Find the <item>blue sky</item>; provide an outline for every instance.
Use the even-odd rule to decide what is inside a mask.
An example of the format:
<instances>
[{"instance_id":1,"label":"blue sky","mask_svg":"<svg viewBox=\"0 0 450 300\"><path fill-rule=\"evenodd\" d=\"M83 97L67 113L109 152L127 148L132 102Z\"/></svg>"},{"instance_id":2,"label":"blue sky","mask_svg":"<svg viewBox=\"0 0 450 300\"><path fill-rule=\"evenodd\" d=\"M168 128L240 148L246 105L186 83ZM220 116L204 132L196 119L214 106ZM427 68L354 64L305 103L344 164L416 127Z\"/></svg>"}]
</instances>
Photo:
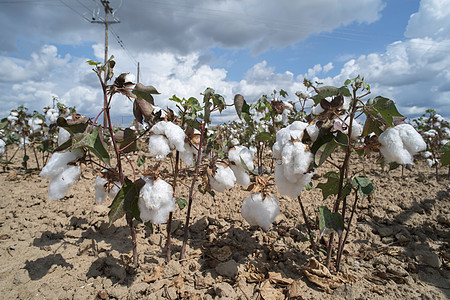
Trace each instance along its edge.
<instances>
[{"instance_id":1,"label":"blue sky","mask_svg":"<svg viewBox=\"0 0 450 300\"><path fill-rule=\"evenodd\" d=\"M269 94L275 89L283 89L293 96L296 91L304 89L301 83L304 77L340 87L348 77L364 76L372 88L372 96L383 95L394 100L402 113L413 118L432 107L447 118L450 117L450 0L344 0L292 1L230 0L226 1L192 0L111 0L111 7L116 8L115 15L122 22L111 26L109 52L115 56L117 63L116 73L125 72L136 73L136 62L140 61L142 82L156 87L162 93L155 99L162 108L171 104L167 99L174 94L183 97L197 96L207 87L213 87L231 103L235 93L241 93L250 103L263 94ZM104 26L88 22L101 7L99 0L0 0L0 25L8 30L2 31L0 49L0 115L5 116L13 109L22 104L33 110L41 111L44 106L51 105L52 96L58 96L64 104L77 107L80 113L93 118L102 105L99 85L85 60L92 59L102 62L104 54ZM117 122L131 119L131 103L118 97L112 105ZM231 109L220 120L225 121L235 118Z\"/></svg>"}]
</instances>

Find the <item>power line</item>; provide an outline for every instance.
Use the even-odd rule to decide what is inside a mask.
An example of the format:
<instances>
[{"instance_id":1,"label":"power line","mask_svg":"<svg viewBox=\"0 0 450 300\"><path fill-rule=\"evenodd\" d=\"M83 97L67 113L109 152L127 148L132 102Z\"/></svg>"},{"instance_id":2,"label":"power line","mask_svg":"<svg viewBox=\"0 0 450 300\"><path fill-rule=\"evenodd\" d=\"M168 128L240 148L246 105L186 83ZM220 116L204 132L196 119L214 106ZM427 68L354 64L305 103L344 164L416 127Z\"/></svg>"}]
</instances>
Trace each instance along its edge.
<instances>
[{"instance_id":1,"label":"power line","mask_svg":"<svg viewBox=\"0 0 450 300\"><path fill-rule=\"evenodd\" d=\"M88 22L90 22L90 20L84 16L84 15L80 13L72 7L70 6L64 2L62 1L64 0L59 0L59 1L74 12L80 16Z\"/></svg>"}]
</instances>

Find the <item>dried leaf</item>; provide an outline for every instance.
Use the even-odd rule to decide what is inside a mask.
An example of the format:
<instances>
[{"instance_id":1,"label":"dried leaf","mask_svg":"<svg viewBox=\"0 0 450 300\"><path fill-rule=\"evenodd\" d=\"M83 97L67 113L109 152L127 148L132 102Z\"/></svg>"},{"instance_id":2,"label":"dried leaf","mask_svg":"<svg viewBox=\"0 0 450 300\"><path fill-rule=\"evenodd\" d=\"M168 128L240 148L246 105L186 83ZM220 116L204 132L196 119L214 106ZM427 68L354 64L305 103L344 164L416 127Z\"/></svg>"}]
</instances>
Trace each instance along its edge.
<instances>
[{"instance_id":1,"label":"dried leaf","mask_svg":"<svg viewBox=\"0 0 450 300\"><path fill-rule=\"evenodd\" d=\"M296 281L293 281L287 288L287 293L288 299L296 299L301 300L303 299L302 294L304 294L304 292L301 288L300 284Z\"/></svg>"},{"instance_id":2,"label":"dried leaf","mask_svg":"<svg viewBox=\"0 0 450 300\"><path fill-rule=\"evenodd\" d=\"M143 281L147 283L154 282L159 279L163 277L163 274L164 266L155 266L150 274L145 274Z\"/></svg>"},{"instance_id":3,"label":"dried leaf","mask_svg":"<svg viewBox=\"0 0 450 300\"><path fill-rule=\"evenodd\" d=\"M273 283L277 285L283 286L287 286L293 283L294 280L289 278L283 278L283 276L279 273L273 272L269 272L269 280Z\"/></svg>"},{"instance_id":4,"label":"dried leaf","mask_svg":"<svg viewBox=\"0 0 450 300\"><path fill-rule=\"evenodd\" d=\"M263 299L268 300L274 300L281 299L279 300L285 299L284 295L279 291L272 287L272 286L269 281L270 280L266 280L262 285L260 289L260 294Z\"/></svg>"}]
</instances>

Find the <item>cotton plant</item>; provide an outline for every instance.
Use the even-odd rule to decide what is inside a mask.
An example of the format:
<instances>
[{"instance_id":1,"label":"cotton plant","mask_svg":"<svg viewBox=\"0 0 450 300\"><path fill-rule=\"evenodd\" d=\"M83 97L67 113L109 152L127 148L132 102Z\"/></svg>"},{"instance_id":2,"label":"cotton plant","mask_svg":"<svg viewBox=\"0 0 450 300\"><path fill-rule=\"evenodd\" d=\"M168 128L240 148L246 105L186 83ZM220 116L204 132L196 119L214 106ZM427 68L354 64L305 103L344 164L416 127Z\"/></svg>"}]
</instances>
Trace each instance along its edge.
<instances>
[{"instance_id":1,"label":"cotton plant","mask_svg":"<svg viewBox=\"0 0 450 300\"><path fill-rule=\"evenodd\" d=\"M112 172L105 169L98 175L97 175L94 187L95 191L95 203L102 203L108 198L114 199L120 190L122 186L121 182L119 180L118 176Z\"/></svg>"},{"instance_id":2,"label":"cotton plant","mask_svg":"<svg viewBox=\"0 0 450 300\"><path fill-rule=\"evenodd\" d=\"M427 109L426 112L419 117L413 120L414 127L422 136L427 146L427 151L423 153L424 158L429 166L434 168L436 180L439 180L439 168L450 164L450 146L449 142L450 138L450 123L442 116L432 109ZM448 173L450 177L450 168Z\"/></svg>"},{"instance_id":3,"label":"cotton plant","mask_svg":"<svg viewBox=\"0 0 450 300\"><path fill-rule=\"evenodd\" d=\"M228 166L217 163L211 172L211 174L209 177L209 181L210 187L214 190L218 192L223 192L226 190L231 188L235 185L236 181L236 177L232 169Z\"/></svg>"}]
</instances>

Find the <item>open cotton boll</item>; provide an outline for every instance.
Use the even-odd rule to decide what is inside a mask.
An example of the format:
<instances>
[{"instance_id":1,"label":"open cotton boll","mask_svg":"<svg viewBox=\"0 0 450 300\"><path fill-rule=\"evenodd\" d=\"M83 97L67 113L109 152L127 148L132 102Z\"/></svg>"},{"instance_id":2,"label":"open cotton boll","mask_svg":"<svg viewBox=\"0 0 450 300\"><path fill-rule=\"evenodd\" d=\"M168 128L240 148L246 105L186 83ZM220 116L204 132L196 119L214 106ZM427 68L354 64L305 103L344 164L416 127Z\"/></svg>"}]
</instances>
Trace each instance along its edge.
<instances>
[{"instance_id":1,"label":"open cotton boll","mask_svg":"<svg viewBox=\"0 0 450 300\"><path fill-rule=\"evenodd\" d=\"M57 152L53 154L47 163L42 169L40 173L40 176L45 178L52 179L59 175L67 168L67 164L75 161L82 157L83 157L84 153L82 149L75 149L65 152Z\"/></svg>"},{"instance_id":2,"label":"open cotton boll","mask_svg":"<svg viewBox=\"0 0 450 300\"><path fill-rule=\"evenodd\" d=\"M217 165L217 169L215 174L214 177L210 177L210 187L218 192L222 192L226 190L224 189L232 188L234 185L236 181L236 177L235 177L234 173L230 167L224 167L220 165Z\"/></svg>"},{"instance_id":3,"label":"open cotton boll","mask_svg":"<svg viewBox=\"0 0 450 300\"><path fill-rule=\"evenodd\" d=\"M194 161L194 157L196 156L197 152L198 151L189 144L190 143L185 143L184 149L185 149L184 151L180 151L179 154L180 159L188 166L189 166L193 165Z\"/></svg>"},{"instance_id":4,"label":"open cotton boll","mask_svg":"<svg viewBox=\"0 0 450 300\"><path fill-rule=\"evenodd\" d=\"M234 165L230 166L234 174L236 179L236 183L243 186L248 186L250 183L250 177L248 173L241 167Z\"/></svg>"},{"instance_id":5,"label":"open cotton boll","mask_svg":"<svg viewBox=\"0 0 450 300\"><path fill-rule=\"evenodd\" d=\"M50 123L52 124L56 123L57 120L59 116L59 112L55 109L48 109L46 113L46 116Z\"/></svg>"},{"instance_id":6,"label":"open cotton boll","mask_svg":"<svg viewBox=\"0 0 450 300\"><path fill-rule=\"evenodd\" d=\"M311 108L311 114L317 116L324 112L325 111L320 105L320 104L316 105Z\"/></svg>"},{"instance_id":7,"label":"open cotton boll","mask_svg":"<svg viewBox=\"0 0 450 300\"><path fill-rule=\"evenodd\" d=\"M71 136L69 132L65 129L61 127L58 132L58 138L57 142L58 146L60 146L69 140Z\"/></svg>"},{"instance_id":8,"label":"open cotton boll","mask_svg":"<svg viewBox=\"0 0 450 300\"><path fill-rule=\"evenodd\" d=\"M252 226L258 225L264 230L268 230L275 219L279 215L280 209L278 204L278 200L271 194L267 196L263 201L262 197L262 193L252 194L244 200L242 206L241 213L244 219Z\"/></svg>"},{"instance_id":9,"label":"open cotton boll","mask_svg":"<svg viewBox=\"0 0 450 300\"><path fill-rule=\"evenodd\" d=\"M157 123L152 127L151 132L157 135L164 135L168 139L170 147L177 150L181 152L184 151L184 147L185 139L186 135L182 128L175 124L170 122L162 121Z\"/></svg>"},{"instance_id":10,"label":"open cotton boll","mask_svg":"<svg viewBox=\"0 0 450 300\"><path fill-rule=\"evenodd\" d=\"M300 121L296 121L288 126L279 130L276 134L276 141L272 148L273 153L273 157L277 159L281 159L281 152L284 145L289 141L295 139L302 140L304 131L308 126L308 124Z\"/></svg>"},{"instance_id":11,"label":"open cotton boll","mask_svg":"<svg viewBox=\"0 0 450 300\"><path fill-rule=\"evenodd\" d=\"M230 161L235 163L238 166L242 167L241 159L242 157L242 159L249 170L253 170L254 168L253 160L254 158L254 153L247 148L247 147L240 145L241 146L236 146L232 149L228 151L228 157Z\"/></svg>"},{"instance_id":12,"label":"open cotton boll","mask_svg":"<svg viewBox=\"0 0 450 300\"><path fill-rule=\"evenodd\" d=\"M390 127L381 134L378 139L381 145L380 150L381 153L387 162L396 162L400 164L413 164L412 155L405 149L401 138L398 130L394 127Z\"/></svg>"},{"instance_id":13,"label":"open cotton boll","mask_svg":"<svg viewBox=\"0 0 450 300\"><path fill-rule=\"evenodd\" d=\"M67 166L59 175L52 179L49 185L48 194L48 200L58 200L63 198L66 194L68 190L79 178L81 174L81 167L77 166Z\"/></svg>"},{"instance_id":14,"label":"open cotton boll","mask_svg":"<svg viewBox=\"0 0 450 300\"><path fill-rule=\"evenodd\" d=\"M313 159L313 153L306 151L306 147L303 143L299 142L295 142L289 141L283 148L282 153L282 157L281 161L284 169L284 174L287 180L291 182L295 182L297 181L296 177L303 174L307 172L311 163Z\"/></svg>"},{"instance_id":15,"label":"open cotton boll","mask_svg":"<svg viewBox=\"0 0 450 300\"><path fill-rule=\"evenodd\" d=\"M319 128L314 124L310 125L308 125L305 129L311 139L312 142L315 142L319 134Z\"/></svg>"},{"instance_id":16,"label":"open cotton boll","mask_svg":"<svg viewBox=\"0 0 450 300\"><path fill-rule=\"evenodd\" d=\"M149 221L153 224L157 224L166 223L168 218L169 213L175 211L175 201L173 197L173 193L172 186L163 180L159 179L154 182L150 180L146 182L144 186L141 188L138 201L138 205L140 212L140 217L144 224Z\"/></svg>"},{"instance_id":17,"label":"open cotton boll","mask_svg":"<svg viewBox=\"0 0 450 300\"><path fill-rule=\"evenodd\" d=\"M351 140L355 140L359 138L362 134L363 130L363 126L357 121L359 120L354 119L352 125L352 129Z\"/></svg>"},{"instance_id":18,"label":"open cotton boll","mask_svg":"<svg viewBox=\"0 0 450 300\"><path fill-rule=\"evenodd\" d=\"M412 125L408 124L401 124L396 126L395 125L394 129L398 130L399 134L404 146L408 152L412 155L414 155L418 153L419 152L426 150L427 146L421 135L416 131Z\"/></svg>"},{"instance_id":19,"label":"open cotton boll","mask_svg":"<svg viewBox=\"0 0 450 300\"><path fill-rule=\"evenodd\" d=\"M275 183L280 194L285 195L291 198L296 198L307 184L311 181L314 172L311 172L303 174L299 174L292 178L287 179L284 173L285 169L281 162L282 161L278 161L275 167ZM291 180L295 178L295 181Z\"/></svg>"},{"instance_id":20,"label":"open cotton boll","mask_svg":"<svg viewBox=\"0 0 450 300\"><path fill-rule=\"evenodd\" d=\"M117 194L119 191L121 186L120 182L114 182L114 184L110 184L109 191L107 187L108 180L98 175L96 179L95 186L94 185L95 191L95 201L98 203L102 203L108 197L114 199Z\"/></svg>"},{"instance_id":21,"label":"open cotton boll","mask_svg":"<svg viewBox=\"0 0 450 300\"><path fill-rule=\"evenodd\" d=\"M163 135L155 134L156 135L151 135L149 139L149 145L148 147L150 155L154 156L159 160L161 160L169 154L171 150L170 149L169 143L168 139L164 136Z\"/></svg>"},{"instance_id":22,"label":"open cotton boll","mask_svg":"<svg viewBox=\"0 0 450 300\"><path fill-rule=\"evenodd\" d=\"M4 154L6 150L6 144L4 140L2 139L0 139L0 156Z\"/></svg>"}]
</instances>

